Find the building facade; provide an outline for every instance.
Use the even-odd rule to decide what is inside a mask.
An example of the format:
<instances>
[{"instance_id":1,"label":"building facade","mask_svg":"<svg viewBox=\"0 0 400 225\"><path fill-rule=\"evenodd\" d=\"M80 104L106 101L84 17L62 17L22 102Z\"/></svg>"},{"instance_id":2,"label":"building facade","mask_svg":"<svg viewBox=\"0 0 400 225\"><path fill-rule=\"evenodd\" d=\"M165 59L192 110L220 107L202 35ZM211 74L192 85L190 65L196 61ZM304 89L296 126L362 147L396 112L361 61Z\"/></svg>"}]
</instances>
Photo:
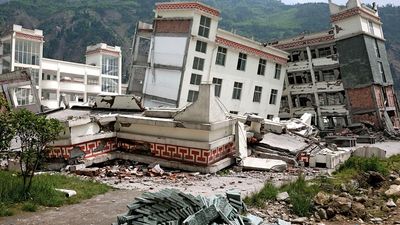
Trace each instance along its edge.
<instances>
[{"instance_id":1,"label":"building facade","mask_svg":"<svg viewBox=\"0 0 400 225\"><path fill-rule=\"evenodd\" d=\"M314 123L322 129L331 129L345 126L351 123L362 122L367 122L378 128L394 125L399 127L398 118L398 111L396 97L393 90L393 81L386 52L381 20L377 8L370 8L362 4L360 0L349 0L345 6L340 6L329 1L332 29L328 31L314 34L303 35L269 44L281 49L290 52L287 75L285 81L284 91L281 102L280 118L300 117L305 111L314 114Z\"/></svg>"},{"instance_id":2,"label":"building facade","mask_svg":"<svg viewBox=\"0 0 400 225\"><path fill-rule=\"evenodd\" d=\"M43 58L43 50L44 38L42 30L30 30L18 25L14 25L12 31L0 39L0 74L6 73L21 69L29 69L31 74L32 79L37 87L39 99L43 105L49 108L56 108L60 106L61 96L65 96L70 105L74 105L83 104L98 94L121 94L121 49L117 46L113 47L102 43L87 47L86 56L86 64L75 63L71 62ZM19 106L32 104L33 98L31 90L29 86L20 88L10 93Z\"/></svg>"},{"instance_id":3,"label":"building facade","mask_svg":"<svg viewBox=\"0 0 400 225\"><path fill-rule=\"evenodd\" d=\"M170 2L166 3L156 3L155 18L152 25L139 23L135 39L133 55L133 68L128 89L128 93L138 94L144 97L145 106L159 106L182 107L197 100L200 83L213 83L215 95L230 113L239 114L253 113L267 117L278 116L280 101L288 54L283 51L218 28L220 17L219 11L206 5L196 2Z\"/></svg>"}]
</instances>

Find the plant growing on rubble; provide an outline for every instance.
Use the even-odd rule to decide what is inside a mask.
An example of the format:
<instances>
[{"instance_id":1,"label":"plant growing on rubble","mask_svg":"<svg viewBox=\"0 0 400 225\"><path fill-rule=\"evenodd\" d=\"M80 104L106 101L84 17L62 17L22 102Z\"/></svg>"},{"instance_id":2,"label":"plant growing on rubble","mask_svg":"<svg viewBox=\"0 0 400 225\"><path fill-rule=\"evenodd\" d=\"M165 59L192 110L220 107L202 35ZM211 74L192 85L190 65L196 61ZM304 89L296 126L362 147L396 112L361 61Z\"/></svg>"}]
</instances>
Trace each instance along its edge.
<instances>
[{"instance_id":1,"label":"plant growing on rubble","mask_svg":"<svg viewBox=\"0 0 400 225\"><path fill-rule=\"evenodd\" d=\"M4 98L0 95L0 151L5 151L9 149L11 141L13 138L15 134L15 130L12 124L12 119L11 114L8 108L8 105Z\"/></svg>"},{"instance_id":2,"label":"plant growing on rubble","mask_svg":"<svg viewBox=\"0 0 400 225\"><path fill-rule=\"evenodd\" d=\"M45 151L49 143L55 140L59 135L62 129L61 123L55 119L48 119L44 116L37 115L27 110L23 109L12 112L13 121L13 125L16 131L16 137L21 141L20 166L23 182L22 191L26 198L29 197L29 193L32 183L32 179L38 166L44 157Z\"/></svg>"}]
</instances>

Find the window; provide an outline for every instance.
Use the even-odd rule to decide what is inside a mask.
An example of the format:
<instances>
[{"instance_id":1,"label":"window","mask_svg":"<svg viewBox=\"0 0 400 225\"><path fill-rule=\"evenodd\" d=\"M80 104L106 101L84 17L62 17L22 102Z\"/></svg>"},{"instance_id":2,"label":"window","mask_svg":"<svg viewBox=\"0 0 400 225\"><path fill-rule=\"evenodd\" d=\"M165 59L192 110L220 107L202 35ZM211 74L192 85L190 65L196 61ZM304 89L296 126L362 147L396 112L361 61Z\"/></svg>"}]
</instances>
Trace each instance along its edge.
<instances>
[{"instance_id":1,"label":"window","mask_svg":"<svg viewBox=\"0 0 400 225\"><path fill-rule=\"evenodd\" d=\"M371 34L374 34L374 29L373 22L369 20L368 23L368 29Z\"/></svg>"},{"instance_id":2,"label":"window","mask_svg":"<svg viewBox=\"0 0 400 225\"><path fill-rule=\"evenodd\" d=\"M379 64L379 70L382 77L383 84L384 83L388 82L387 81L384 69L383 64L382 62L378 62Z\"/></svg>"},{"instance_id":3,"label":"window","mask_svg":"<svg viewBox=\"0 0 400 225\"><path fill-rule=\"evenodd\" d=\"M198 34L200 36L208 38L209 37L209 33L211 21L211 19L207 17L203 16L201 16L199 29Z\"/></svg>"},{"instance_id":4,"label":"window","mask_svg":"<svg viewBox=\"0 0 400 225\"><path fill-rule=\"evenodd\" d=\"M206 53L207 48L207 44L206 42L198 41L196 43L196 51L204 53Z\"/></svg>"},{"instance_id":5,"label":"window","mask_svg":"<svg viewBox=\"0 0 400 225\"><path fill-rule=\"evenodd\" d=\"M216 60L216 64L219 65L225 66L226 55L227 53L227 49L222 47L218 47L218 50Z\"/></svg>"},{"instance_id":6,"label":"window","mask_svg":"<svg viewBox=\"0 0 400 225\"><path fill-rule=\"evenodd\" d=\"M260 75L265 75L266 61L265 59L260 59L259 62L257 74Z\"/></svg>"},{"instance_id":7,"label":"window","mask_svg":"<svg viewBox=\"0 0 400 225\"><path fill-rule=\"evenodd\" d=\"M280 78L281 73L281 69L282 65L278 64L276 64L275 71L275 73L274 78L279 80Z\"/></svg>"},{"instance_id":8,"label":"window","mask_svg":"<svg viewBox=\"0 0 400 225\"><path fill-rule=\"evenodd\" d=\"M33 96L31 92L31 89L23 88L17 88L15 91L15 95L17 99L17 102L19 106L31 104L35 101L33 101Z\"/></svg>"},{"instance_id":9,"label":"window","mask_svg":"<svg viewBox=\"0 0 400 225\"><path fill-rule=\"evenodd\" d=\"M55 90L42 90L42 99L45 100L57 100L57 91Z\"/></svg>"},{"instance_id":10,"label":"window","mask_svg":"<svg viewBox=\"0 0 400 225\"><path fill-rule=\"evenodd\" d=\"M241 96L241 92L243 84L243 83L238 82L234 82L233 94L232 97L233 99L237 99L240 100Z\"/></svg>"},{"instance_id":11,"label":"window","mask_svg":"<svg viewBox=\"0 0 400 225\"><path fill-rule=\"evenodd\" d=\"M204 68L204 59L196 57L194 59L193 65L193 69L200 70L201 72Z\"/></svg>"},{"instance_id":12,"label":"window","mask_svg":"<svg viewBox=\"0 0 400 225\"><path fill-rule=\"evenodd\" d=\"M277 97L278 93L278 90L274 89L271 89L271 92L269 104L274 104L275 106Z\"/></svg>"},{"instance_id":13,"label":"window","mask_svg":"<svg viewBox=\"0 0 400 225\"><path fill-rule=\"evenodd\" d=\"M102 92L106 92L117 93L118 91L118 79L108 78L104 78L103 76L102 81Z\"/></svg>"},{"instance_id":14,"label":"window","mask_svg":"<svg viewBox=\"0 0 400 225\"><path fill-rule=\"evenodd\" d=\"M87 84L90 85L98 85L99 84L99 80L97 79L89 79L88 77L87 82Z\"/></svg>"},{"instance_id":15,"label":"window","mask_svg":"<svg viewBox=\"0 0 400 225\"><path fill-rule=\"evenodd\" d=\"M318 50L319 54L319 57L326 57L332 55L331 47L327 47L323 48L319 48Z\"/></svg>"},{"instance_id":16,"label":"window","mask_svg":"<svg viewBox=\"0 0 400 225\"><path fill-rule=\"evenodd\" d=\"M274 116L269 114L267 115L267 119L272 120Z\"/></svg>"},{"instance_id":17,"label":"window","mask_svg":"<svg viewBox=\"0 0 400 225\"><path fill-rule=\"evenodd\" d=\"M237 70L245 71L247 56L247 55L243 53L239 53L239 56L237 66Z\"/></svg>"},{"instance_id":18,"label":"window","mask_svg":"<svg viewBox=\"0 0 400 225\"><path fill-rule=\"evenodd\" d=\"M231 111L228 113L238 115L239 112L237 111Z\"/></svg>"},{"instance_id":19,"label":"window","mask_svg":"<svg viewBox=\"0 0 400 225\"><path fill-rule=\"evenodd\" d=\"M35 65L39 65L40 57L40 43L31 41L17 39L15 45L15 59L16 63L26 64Z\"/></svg>"},{"instance_id":20,"label":"window","mask_svg":"<svg viewBox=\"0 0 400 225\"><path fill-rule=\"evenodd\" d=\"M374 44L374 46L376 57L380 58L381 56L380 57L380 52L379 48L378 41L379 40L375 39Z\"/></svg>"},{"instance_id":21,"label":"window","mask_svg":"<svg viewBox=\"0 0 400 225\"><path fill-rule=\"evenodd\" d=\"M194 102L196 101L198 97L198 93L200 92L197 91L189 90L188 95L187 102Z\"/></svg>"},{"instance_id":22,"label":"window","mask_svg":"<svg viewBox=\"0 0 400 225\"><path fill-rule=\"evenodd\" d=\"M117 76L119 75L119 68L118 63L119 59L118 57L103 55L102 58L102 74L106 75Z\"/></svg>"},{"instance_id":23,"label":"window","mask_svg":"<svg viewBox=\"0 0 400 225\"><path fill-rule=\"evenodd\" d=\"M42 80L57 80L57 75L56 75L52 74L54 75L42 73Z\"/></svg>"},{"instance_id":24,"label":"window","mask_svg":"<svg viewBox=\"0 0 400 225\"><path fill-rule=\"evenodd\" d=\"M196 74L193 73L191 76L190 84L196 85L200 85L202 77L202 75Z\"/></svg>"},{"instance_id":25,"label":"window","mask_svg":"<svg viewBox=\"0 0 400 225\"><path fill-rule=\"evenodd\" d=\"M214 92L216 97L220 97L222 86L222 79L217 78L213 78L214 90Z\"/></svg>"},{"instance_id":26,"label":"window","mask_svg":"<svg viewBox=\"0 0 400 225\"><path fill-rule=\"evenodd\" d=\"M262 91L262 87L260 86L255 86L255 88L253 98L253 102L260 102L261 100Z\"/></svg>"}]
</instances>

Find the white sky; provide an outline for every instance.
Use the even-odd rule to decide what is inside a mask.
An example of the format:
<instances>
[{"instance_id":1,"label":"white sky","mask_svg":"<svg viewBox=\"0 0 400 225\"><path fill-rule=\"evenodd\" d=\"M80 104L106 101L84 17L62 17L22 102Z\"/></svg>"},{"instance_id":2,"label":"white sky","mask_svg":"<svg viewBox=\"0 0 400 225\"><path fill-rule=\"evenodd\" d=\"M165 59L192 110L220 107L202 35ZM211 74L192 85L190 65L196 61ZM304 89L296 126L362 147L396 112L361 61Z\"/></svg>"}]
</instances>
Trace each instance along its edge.
<instances>
[{"instance_id":1,"label":"white sky","mask_svg":"<svg viewBox=\"0 0 400 225\"><path fill-rule=\"evenodd\" d=\"M362 3L366 3L366 4L370 3L375 2L379 5L393 4L394 5L400 5L400 0L362 0ZM304 3L313 2L328 2L328 0L281 0L283 3L288 4ZM343 4L347 3L347 0L333 0L334 3L339 4Z\"/></svg>"}]
</instances>

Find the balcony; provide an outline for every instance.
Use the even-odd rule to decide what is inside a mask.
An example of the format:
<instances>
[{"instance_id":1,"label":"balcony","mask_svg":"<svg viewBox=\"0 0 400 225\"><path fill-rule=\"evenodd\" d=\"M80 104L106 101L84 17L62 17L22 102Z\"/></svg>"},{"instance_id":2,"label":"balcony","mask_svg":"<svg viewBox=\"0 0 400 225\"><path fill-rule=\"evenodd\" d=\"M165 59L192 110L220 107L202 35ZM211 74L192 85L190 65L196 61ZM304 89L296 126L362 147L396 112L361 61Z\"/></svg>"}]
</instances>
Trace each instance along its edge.
<instances>
[{"instance_id":1,"label":"balcony","mask_svg":"<svg viewBox=\"0 0 400 225\"><path fill-rule=\"evenodd\" d=\"M85 85L82 83L75 82L69 81L71 82L65 81L61 81L59 85L60 85L60 91L73 92L85 92Z\"/></svg>"},{"instance_id":2,"label":"balcony","mask_svg":"<svg viewBox=\"0 0 400 225\"><path fill-rule=\"evenodd\" d=\"M91 93L100 93L101 91L101 85L86 85L86 92Z\"/></svg>"},{"instance_id":3,"label":"balcony","mask_svg":"<svg viewBox=\"0 0 400 225\"><path fill-rule=\"evenodd\" d=\"M338 57L336 55L332 55L332 56L325 57L312 59L313 66L318 68L319 67L336 66L336 65L339 66L339 64Z\"/></svg>"},{"instance_id":4,"label":"balcony","mask_svg":"<svg viewBox=\"0 0 400 225\"><path fill-rule=\"evenodd\" d=\"M57 81L53 80L41 80L41 88L44 89L51 89L55 90L58 89L59 85L59 83Z\"/></svg>"},{"instance_id":5,"label":"balcony","mask_svg":"<svg viewBox=\"0 0 400 225\"><path fill-rule=\"evenodd\" d=\"M310 69L310 65L308 61L300 61L302 62L297 62L289 63L288 66L287 72L291 72L302 71L308 70Z\"/></svg>"},{"instance_id":6,"label":"balcony","mask_svg":"<svg viewBox=\"0 0 400 225\"><path fill-rule=\"evenodd\" d=\"M334 92L343 91L344 89L343 84L341 80L336 80L338 81L321 82L317 82L316 85L315 85L318 92L325 92L330 91Z\"/></svg>"}]
</instances>

